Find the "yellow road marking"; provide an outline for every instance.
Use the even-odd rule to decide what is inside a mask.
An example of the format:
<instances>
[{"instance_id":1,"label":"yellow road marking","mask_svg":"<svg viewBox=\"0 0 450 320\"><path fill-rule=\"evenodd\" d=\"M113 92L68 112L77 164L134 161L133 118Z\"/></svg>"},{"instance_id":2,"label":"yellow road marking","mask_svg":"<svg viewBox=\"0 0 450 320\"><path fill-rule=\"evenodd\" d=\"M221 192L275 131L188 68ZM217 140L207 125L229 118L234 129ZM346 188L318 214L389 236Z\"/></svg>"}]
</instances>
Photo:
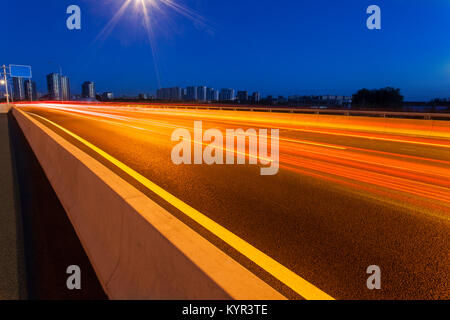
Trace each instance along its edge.
<instances>
[{"instance_id":1,"label":"yellow road marking","mask_svg":"<svg viewBox=\"0 0 450 320\"><path fill-rule=\"evenodd\" d=\"M330 296L309 282L299 276L273 259L223 227L214 221L157 185L123 163L91 143L59 125L43 117L30 112L27 112L51 124L69 135L91 149L138 181L143 185L206 229L242 254L290 288L304 298L308 300L335 300Z\"/></svg>"}]
</instances>

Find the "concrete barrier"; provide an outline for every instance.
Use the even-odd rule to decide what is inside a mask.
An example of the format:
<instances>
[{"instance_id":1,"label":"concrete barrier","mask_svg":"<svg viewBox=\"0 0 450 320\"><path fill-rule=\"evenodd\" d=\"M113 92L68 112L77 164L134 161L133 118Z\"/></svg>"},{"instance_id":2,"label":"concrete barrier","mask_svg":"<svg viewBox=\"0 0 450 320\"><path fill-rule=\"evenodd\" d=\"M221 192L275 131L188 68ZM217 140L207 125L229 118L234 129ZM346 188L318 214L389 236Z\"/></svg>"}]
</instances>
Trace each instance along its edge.
<instances>
[{"instance_id":1,"label":"concrete barrier","mask_svg":"<svg viewBox=\"0 0 450 320\"><path fill-rule=\"evenodd\" d=\"M0 113L8 113L11 108L11 105L5 104L0 104Z\"/></svg>"},{"instance_id":2,"label":"concrete barrier","mask_svg":"<svg viewBox=\"0 0 450 320\"><path fill-rule=\"evenodd\" d=\"M13 113L54 189L65 209L107 295L112 299L284 299L282 295L191 229L99 162L74 146L45 126L14 107Z\"/></svg>"}]
</instances>

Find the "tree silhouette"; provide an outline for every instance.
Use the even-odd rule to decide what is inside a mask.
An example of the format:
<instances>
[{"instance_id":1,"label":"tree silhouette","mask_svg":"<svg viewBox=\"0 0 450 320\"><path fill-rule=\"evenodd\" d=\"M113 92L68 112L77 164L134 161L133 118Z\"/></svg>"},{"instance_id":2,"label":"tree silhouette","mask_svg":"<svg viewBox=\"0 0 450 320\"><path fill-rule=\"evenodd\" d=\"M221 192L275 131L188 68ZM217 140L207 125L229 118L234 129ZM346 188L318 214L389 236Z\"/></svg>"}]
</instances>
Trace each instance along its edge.
<instances>
[{"instance_id":1,"label":"tree silhouette","mask_svg":"<svg viewBox=\"0 0 450 320\"><path fill-rule=\"evenodd\" d=\"M404 97L400 93L400 89L389 87L385 87L387 88L368 90L370 89L360 89L357 93L353 95L352 103L352 107L364 107L377 108L381 107L396 108L401 108L403 105L403 101Z\"/></svg>"}]
</instances>

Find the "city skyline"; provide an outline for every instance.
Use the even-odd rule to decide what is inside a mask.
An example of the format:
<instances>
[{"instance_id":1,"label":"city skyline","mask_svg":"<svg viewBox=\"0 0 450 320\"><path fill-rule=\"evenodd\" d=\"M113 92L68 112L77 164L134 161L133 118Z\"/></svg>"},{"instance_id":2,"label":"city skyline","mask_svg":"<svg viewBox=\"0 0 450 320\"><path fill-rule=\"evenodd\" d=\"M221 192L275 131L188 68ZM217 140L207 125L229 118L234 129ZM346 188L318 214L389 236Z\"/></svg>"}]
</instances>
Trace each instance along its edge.
<instances>
[{"instance_id":1,"label":"city skyline","mask_svg":"<svg viewBox=\"0 0 450 320\"><path fill-rule=\"evenodd\" d=\"M107 89L98 91L94 89L94 94L83 94L83 86L87 83L97 83L93 81L85 80L77 87L82 89L72 92L69 76L61 74L56 71L46 75L46 88L41 91L37 89L40 82L36 81L32 78L34 94L32 99L37 100L41 97L47 95L54 100L62 100L59 96L55 99L55 95L49 87L49 76L59 77L59 85L62 91L63 100L70 100L74 97L95 99L96 95L103 96L110 96L111 94L116 98L126 98L140 97L144 95L152 99L162 100L185 101L226 101L243 100L237 98L240 92L252 93L248 98L252 98L254 102L273 97L284 98L288 100L292 97L328 97L333 96L340 97L344 100L348 100L356 91L348 95L346 94L323 92L318 92L314 94L300 93L299 92L287 95L277 94L262 94L261 91L251 91L240 88L224 88L216 89L209 86L203 86L199 85L195 86L190 85L185 87L178 86L167 88L162 88L153 89L131 94L119 94ZM20 77L10 77L9 81L12 89L11 93L16 100L29 100L29 89L25 89L27 78ZM180 89L180 99L159 97L159 91L176 88ZM429 102L436 99L450 100L450 91L448 96L438 97L432 97L427 100L419 100L405 99L405 102ZM200 88L204 88L204 98L198 98ZM235 92L229 93L224 99L222 96L224 90L231 90ZM195 89L195 94L189 94L189 88ZM359 88L362 89L379 89L377 88ZM4 88L0 88L0 92L4 91ZM210 96L217 94L217 98ZM259 97L255 100L255 94ZM244 99L244 101L251 101L248 99ZM210 93L208 90L214 90ZM18 78L22 79L17 82ZM182 90L186 91L184 94Z\"/></svg>"},{"instance_id":2,"label":"city skyline","mask_svg":"<svg viewBox=\"0 0 450 320\"><path fill-rule=\"evenodd\" d=\"M282 104L289 102L298 104L305 103L324 103L328 105L338 105L347 107L351 105L352 96L336 95L328 95L311 96L298 94L285 97L280 95L269 95L262 97L260 91L250 92L243 90L237 90L230 88L215 89L207 86L190 86L185 88L178 87L166 88L161 88L157 90L155 95L144 93L140 93L136 96L141 100L156 100L196 102L224 102L251 103L255 104L264 101L271 104L278 103ZM59 100L63 101L78 100L86 100L94 101L98 99L106 101L115 99L114 93L110 91L100 92L96 92L94 81L84 81L81 87L81 93L72 95L69 77L58 73L51 73L46 76L47 84L47 94L36 92L36 81L31 81L32 85L30 86L30 80L23 77L11 77L13 98L17 101L34 100ZM124 98L125 96L115 98ZM134 98L129 96L126 98Z\"/></svg>"},{"instance_id":3,"label":"city skyline","mask_svg":"<svg viewBox=\"0 0 450 320\"><path fill-rule=\"evenodd\" d=\"M374 95L385 94L390 90L397 91L400 103L397 107L414 105L418 107L431 106L443 108L450 102L450 98L434 98L427 101L406 101L400 89L391 87L372 89L363 88L351 95L321 94L316 95L298 94L285 96L281 95L269 95L263 96L259 91L251 92L243 90L228 88L215 89L207 86L174 87L157 89L155 93L140 93L136 95L125 95L117 96L114 92L108 91L98 92L94 81L84 81L81 87L81 93L72 94L69 77L58 73L51 73L46 76L47 80L47 95L36 91L36 81L31 81L24 77L9 77L11 88L11 94L15 101L47 100L74 101L111 101L124 99L175 102L226 103L233 102L238 104L285 105L299 107L342 107L346 108L359 107L362 100L360 95L371 91ZM381 107L375 104L370 107ZM356 98L358 103L352 103ZM378 103L385 104L379 99Z\"/></svg>"}]
</instances>

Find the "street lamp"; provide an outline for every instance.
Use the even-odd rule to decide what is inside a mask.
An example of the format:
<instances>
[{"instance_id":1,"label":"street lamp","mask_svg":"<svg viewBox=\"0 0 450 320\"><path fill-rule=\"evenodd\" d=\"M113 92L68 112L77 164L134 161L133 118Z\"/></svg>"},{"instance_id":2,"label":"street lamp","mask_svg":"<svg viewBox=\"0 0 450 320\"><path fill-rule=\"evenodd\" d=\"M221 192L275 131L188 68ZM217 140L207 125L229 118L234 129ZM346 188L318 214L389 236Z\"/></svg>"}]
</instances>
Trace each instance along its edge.
<instances>
[{"instance_id":1,"label":"street lamp","mask_svg":"<svg viewBox=\"0 0 450 320\"><path fill-rule=\"evenodd\" d=\"M1 79L0 83L3 85L5 85L5 90L6 94L7 104L9 104L9 98L8 85L7 80L6 65L4 65L2 66L3 70L3 74L4 78L2 79Z\"/></svg>"}]
</instances>

